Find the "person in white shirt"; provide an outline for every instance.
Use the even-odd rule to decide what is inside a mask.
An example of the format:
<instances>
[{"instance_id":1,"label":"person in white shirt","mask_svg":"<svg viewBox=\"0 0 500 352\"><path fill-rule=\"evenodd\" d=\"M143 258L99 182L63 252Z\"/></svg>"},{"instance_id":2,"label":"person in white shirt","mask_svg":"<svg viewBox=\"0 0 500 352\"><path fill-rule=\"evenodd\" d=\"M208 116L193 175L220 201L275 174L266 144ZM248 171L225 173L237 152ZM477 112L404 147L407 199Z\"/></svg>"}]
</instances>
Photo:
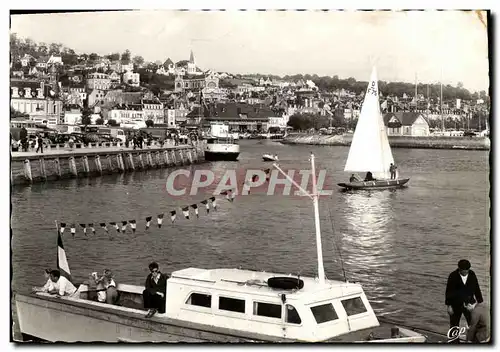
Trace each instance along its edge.
<instances>
[{"instance_id":1,"label":"person in white shirt","mask_svg":"<svg viewBox=\"0 0 500 352\"><path fill-rule=\"evenodd\" d=\"M37 292L43 292L47 293L53 290L53 286L54 284L51 279L50 276L51 270L49 269L45 269L44 274L44 275L46 282L44 286L42 287L34 287L32 288L32 292L36 293Z\"/></svg>"},{"instance_id":2,"label":"person in white shirt","mask_svg":"<svg viewBox=\"0 0 500 352\"><path fill-rule=\"evenodd\" d=\"M118 297L118 292L116 288L116 284L113 278L113 275L110 269L105 269L101 278L96 277L96 281L97 287L96 287L98 299L99 302L105 302L109 304L115 304Z\"/></svg>"},{"instance_id":3,"label":"person in white shirt","mask_svg":"<svg viewBox=\"0 0 500 352\"><path fill-rule=\"evenodd\" d=\"M80 298L80 289L77 290L75 286L66 278L60 275L60 270L52 270L50 276L51 276L51 280L54 284L53 285L53 290L48 292L54 294L61 296L68 296L74 298Z\"/></svg>"}]
</instances>

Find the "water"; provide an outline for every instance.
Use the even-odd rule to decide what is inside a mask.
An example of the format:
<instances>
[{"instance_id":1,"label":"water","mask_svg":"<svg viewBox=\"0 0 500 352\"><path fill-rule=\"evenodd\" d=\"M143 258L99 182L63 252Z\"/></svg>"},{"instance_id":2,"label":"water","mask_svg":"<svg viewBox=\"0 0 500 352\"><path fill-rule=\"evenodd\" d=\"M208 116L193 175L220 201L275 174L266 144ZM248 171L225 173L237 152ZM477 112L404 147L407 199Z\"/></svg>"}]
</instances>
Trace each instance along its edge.
<instances>
[{"instance_id":1,"label":"water","mask_svg":"<svg viewBox=\"0 0 500 352\"><path fill-rule=\"evenodd\" d=\"M234 204L220 199L218 211L207 214L201 207L199 219L184 220L179 208L176 223L170 223L169 211L176 207L189 205L210 197L206 194L177 198L167 195L164 182L171 170L154 170L132 174L107 176L94 179L72 180L15 188L12 194L13 290L25 291L34 285L43 285L43 269L56 267L56 233L54 220L79 223L95 223L97 235L86 239L79 228L75 239L66 232L64 244L73 276L80 282L91 272L111 268L119 282L142 285L148 272L147 265L153 260L159 262L162 271L168 272L192 266L204 268L239 267L312 276L316 274L316 253L312 204L305 197L270 196L257 192L235 199ZM333 195L320 199L320 206L325 272L329 279L342 279L342 265L349 280L361 283L376 312L398 322L445 333L449 327L444 298L447 276L456 266L459 259L468 258L479 280L485 299L489 303L490 282L489 155L483 151L393 149L401 176L411 176L408 188L394 191L341 192L335 184L349 177L342 171L348 152L348 147L306 146L289 146L269 141L242 141L240 162L222 162L193 166L192 170L210 168L221 176L227 168L268 168L271 164L260 161L263 153L278 153L283 168L310 169L308 158L311 151L315 153L318 169L326 169L328 175L324 189L334 189ZM98 222L138 220L137 233L117 234L110 227L111 239L98 226ZM164 227L156 228L156 215L165 212ZM144 232L144 217L154 216L149 232Z\"/></svg>"}]
</instances>

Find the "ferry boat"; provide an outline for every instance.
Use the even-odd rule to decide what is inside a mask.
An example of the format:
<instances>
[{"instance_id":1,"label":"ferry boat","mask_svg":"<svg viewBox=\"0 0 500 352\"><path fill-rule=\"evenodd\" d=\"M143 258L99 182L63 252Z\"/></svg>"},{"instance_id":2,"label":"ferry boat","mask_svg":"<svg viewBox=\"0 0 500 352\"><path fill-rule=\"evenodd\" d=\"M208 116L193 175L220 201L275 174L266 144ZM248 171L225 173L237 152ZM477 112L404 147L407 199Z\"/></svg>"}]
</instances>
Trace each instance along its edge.
<instances>
[{"instance_id":1,"label":"ferry boat","mask_svg":"<svg viewBox=\"0 0 500 352\"><path fill-rule=\"evenodd\" d=\"M235 135L229 132L227 125L216 124L211 126L211 130L206 139L206 143L204 155L205 155L205 160L210 161L236 161L240 153L240 147L237 142L238 138L237 134Z\"/></svg>"},{"instance_id":2,"label":"ferry boat","mask_svg":"<svg viewBox=\"0 0 500 352\"><path fill-rule=\"evenodd\" d=\"M318 277L304 277L230 268L215 269L187 268L173 272L167 281L165 313L146 318L142 298L143 286L118 284L119 302L116 306L88 300L83 292L79 298L55 297L47 293L15 294L15 299L20 329L25 340L41 339L46 341L83 342L294 342L426 342L426 336L409 328L379 322L360 284L343 281L330 280L326 278L323 266L317 190L315 176L312 184L313 194L308 194L275 163L274 167L312 200L315 212L316 240L318 267ZM312 174L315 175L314 155L311 155Z\"/></svg>"}]
</instances>

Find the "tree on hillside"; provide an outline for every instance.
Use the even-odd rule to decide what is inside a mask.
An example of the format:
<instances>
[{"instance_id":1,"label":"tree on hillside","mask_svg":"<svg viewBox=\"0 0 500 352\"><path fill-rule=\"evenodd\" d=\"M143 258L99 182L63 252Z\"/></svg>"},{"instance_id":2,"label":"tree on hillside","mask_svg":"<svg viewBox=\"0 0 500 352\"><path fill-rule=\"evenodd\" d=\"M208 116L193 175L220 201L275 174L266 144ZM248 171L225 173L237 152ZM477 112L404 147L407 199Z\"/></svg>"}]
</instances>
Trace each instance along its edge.
<instances>
[{"instance_id":1,"label":"tree on hillside","mask_svg":"<svg viewBox=\"0 0 500 352\"><path fill-rule=\"evenodd\" d=\"M103 125L104 123L104 122L103 118L99 118L95 121L96 125Z\"/></svg>"},{"instance_id":2,"label":"tree on hillside","mask_svg":"<svg viewBox=\"0 0 500 352\"><path fill-rule=\"evenodd\" d=\"M118 53L113 53L105 56L105 58L109 59L111 61L116 61L120 60L120 53L116 52Z\"/></svg>"},{"instance_id":3,"label":"tree on hillside","mask_svg":"<svg viewBox=\"0 0 500 352\"><path fill-rule=\"evenodd\" d=\"M130 62L131 58L131 53L129 49L126 49L121 55L121 62L125 64L128 64Z\"/></svg>"},{"instance_id":4,"label":"tree on hillside","mask_svg":"<svg viewBox=\"0 0 500 352\"><path fill-rule=\"evenodd\" d=\"M134 65L141 66L144 62L144 58L141 56L135 56L133 59L133 61Z\"/></svg>"},{"instance_id":5,"label":"tree on hillside","mask_svg":"<svg viewBox=\"0 0 500 352\"><path fill-rule=\"evenodd\" d=\"M48 48L45 42L44 44L43 42L38 45L38 53L41 55L47 55L48 51Z\"/></svg>"},{"instance_id":6,"label":"tree on hillside","mask_svg":"<svg viewBox=\"0 0 500 352\"><path fill-rule=\"evenodd\" d=\"M49 46L49 54L52 55L59 55L61 51L61 49L63 45L59 43L51 43Z\"/></svg>"},{"instance_id":7,"label":"tree on hillside","mask_svg":"<svg viewBox=\"0 0 500 352\"><path fill-rule=\"evenodd\" d=\"M149 119L145 122L146 124L146 126L150 128L154 126L154 121L150 119Z\"/></svg>"}]
</instances>

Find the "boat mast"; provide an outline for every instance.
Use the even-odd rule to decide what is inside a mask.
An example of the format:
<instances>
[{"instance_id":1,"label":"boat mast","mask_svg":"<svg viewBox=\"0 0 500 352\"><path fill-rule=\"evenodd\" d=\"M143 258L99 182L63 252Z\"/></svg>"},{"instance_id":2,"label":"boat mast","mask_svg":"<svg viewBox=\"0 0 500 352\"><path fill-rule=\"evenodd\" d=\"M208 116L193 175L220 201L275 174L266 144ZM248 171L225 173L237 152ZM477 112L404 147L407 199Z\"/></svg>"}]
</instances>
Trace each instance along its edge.
<instances>
[{"instance_id":1,"label":"boat mast","mask_svg":"<svg viewBox=\"0 0 500 352\"><path fill-rule=\"evenodd\" d=\"M319 212L319 204L318 199L319 195L317 189L317 183L316 179L315 170L314 154L311 152L312 182L313 194L311 194L305 190L299 185L286 173L275 163L273 165L280 173L296 187L313 201L315 222L316 238L317 253L318 269L318 277L320 284L325 284L325 277L323 260L322 251L321 234Z\"/></svg>"}]
</instances>

